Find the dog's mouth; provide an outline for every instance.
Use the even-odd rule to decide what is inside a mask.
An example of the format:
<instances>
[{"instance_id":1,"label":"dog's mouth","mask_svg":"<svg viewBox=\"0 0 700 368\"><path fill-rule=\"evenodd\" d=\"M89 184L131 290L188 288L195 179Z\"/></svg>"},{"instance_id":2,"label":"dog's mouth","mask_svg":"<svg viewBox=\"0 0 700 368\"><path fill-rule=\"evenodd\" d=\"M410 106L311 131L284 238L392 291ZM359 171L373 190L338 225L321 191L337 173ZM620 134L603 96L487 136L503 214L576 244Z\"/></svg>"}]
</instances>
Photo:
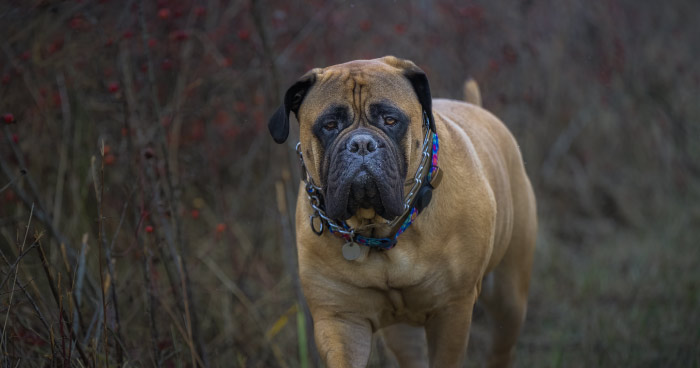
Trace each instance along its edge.
<instances>
[{"instance_id":1,"label":"dog's mouth","mask_svg":"<svg viewBox=\"0 0 700 368\"><path fill-rule=\"evenodd\" d=\"M403 210L403 182L398 158L394 150L388 148L386 144L379 143L371 154L360 155L345 149L337 150L330 158L328 173L325 182L326 211L328 216L336 220L344 221L360 213L364 215L374 213L385 219L392 219L401 214Z\"/></svg>"},{"instance_id":2,"label":"dog's mouth","mask_svg":"<svg viewBox=\"0 0 700 368\"><path fill-rule=\"evenodd\" d=\"M349 192L347 204L347 213L357 214L360 209L373 209L375 213L379 214L380 216L389 215L384 207L384 206L377 181L370 173L365 170L362 170L354 176L354 178L349 186ZM363 211L363 213L367 213L369 211Z\"/></svg>"}]
</instances>

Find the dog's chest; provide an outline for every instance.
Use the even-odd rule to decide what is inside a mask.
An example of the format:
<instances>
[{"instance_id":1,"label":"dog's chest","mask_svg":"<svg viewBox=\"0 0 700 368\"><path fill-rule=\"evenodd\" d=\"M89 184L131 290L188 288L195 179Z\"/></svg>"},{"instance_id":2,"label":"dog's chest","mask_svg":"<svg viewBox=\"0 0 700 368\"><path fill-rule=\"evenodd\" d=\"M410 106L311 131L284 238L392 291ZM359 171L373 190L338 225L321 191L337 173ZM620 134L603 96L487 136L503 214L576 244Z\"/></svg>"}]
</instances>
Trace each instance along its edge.
<instances>
[{"instance_id":1,"label":"dog's chest","mask_svg":"<svg viewBox=\"0 0 700 368\"><path fill-rule=\"evenodd\" d=\"M436 269L431 261L423 258L404 243L403 249L397 248L383 252L371 252L364 264L371 275L383 275L383 277L372 280L365 279L366 285L379 292L381 300L377 300L382 307L381 318L385 323L404 322L421 324L432 309L444 302L445 297L450 295L448 287L445 281L449 273L448 269L442 268Z\"/></svg>"}]
</instances>

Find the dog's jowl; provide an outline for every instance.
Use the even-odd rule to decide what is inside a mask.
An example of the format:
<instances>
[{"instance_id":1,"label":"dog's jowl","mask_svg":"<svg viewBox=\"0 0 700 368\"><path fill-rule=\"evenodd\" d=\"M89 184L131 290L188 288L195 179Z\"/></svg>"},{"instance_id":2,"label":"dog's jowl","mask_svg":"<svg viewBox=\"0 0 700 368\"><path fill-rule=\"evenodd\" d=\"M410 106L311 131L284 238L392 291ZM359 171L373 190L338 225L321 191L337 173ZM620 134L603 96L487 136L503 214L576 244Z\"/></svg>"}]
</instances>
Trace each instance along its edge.
<instances>
[{"instance_id":1,"label":"dog's jowl","mask_svg":"<svg viewBox=\"0 0 700 368\"><path fill-rule=\"evenodd\" d=\"M328 367L364 367L368 363L373 333L378 330L402 367L460 367L465 357L473 306L479 297L493 321L492 343L486 365L503 368L512 364L517 337L525 317L537 226L534 195L515 139L501 121L479 106L480 97L466 102L432 98L426 74L412 62L389 56L380 59L355 61L309 71L287 90L282 105L269 121L269 130L278 144L287 139L292 111L300 126L300 141L297 148L304 180L299 191L296 218L300 279L313 318L317 348ZM471 96L480 96L470 83Z\"/></svg>"}]
</instances>

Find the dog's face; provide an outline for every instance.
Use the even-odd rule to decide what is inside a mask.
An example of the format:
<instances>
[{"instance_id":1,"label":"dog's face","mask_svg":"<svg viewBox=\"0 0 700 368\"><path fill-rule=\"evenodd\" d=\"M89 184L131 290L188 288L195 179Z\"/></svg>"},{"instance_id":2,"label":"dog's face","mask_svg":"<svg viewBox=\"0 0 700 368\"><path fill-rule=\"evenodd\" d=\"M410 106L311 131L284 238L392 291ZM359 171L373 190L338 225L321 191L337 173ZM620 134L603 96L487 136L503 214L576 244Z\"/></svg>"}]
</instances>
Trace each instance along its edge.
<instances>
[{"instance_id":1,"label":"dog's face","mask_svg":"<svg viewBox=\"0 0 700 368\"><path fill-rule=\"evenodd\" d=\"M288 137L288 111L294 111L300 124L301 149L307 169L314 182L323 188L327 216L337 220L347 220L354 216L369 219L379 216L385 219L392 219L403 212L403 202L407 176L413 176L419 164L424 131L423 124L423 111L431 115L430 94L425 74L411 62L389 57L379 59L356 61L320 69L312 69L287 91L284 104L270 120L270 132L279 144Z\"/></svg>"}]
</instances>

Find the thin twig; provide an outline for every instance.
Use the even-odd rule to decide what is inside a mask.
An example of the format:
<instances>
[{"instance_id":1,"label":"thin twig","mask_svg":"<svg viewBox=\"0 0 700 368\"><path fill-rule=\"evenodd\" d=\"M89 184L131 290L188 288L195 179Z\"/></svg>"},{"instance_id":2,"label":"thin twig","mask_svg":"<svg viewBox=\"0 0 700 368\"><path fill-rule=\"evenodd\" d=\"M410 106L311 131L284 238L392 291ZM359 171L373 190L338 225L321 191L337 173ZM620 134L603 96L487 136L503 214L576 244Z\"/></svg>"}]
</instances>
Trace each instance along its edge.
<instances>
[{"instance_id":1,"label":"thin twig","mask_svg":"<svg viewBox=\"0 0 700 368\"><path fill-rule=\"evenodd\" d=\"M54 204L52 213L57 214L61 213L63 198L63 191L65 180L65 176L67 168L69 135L71 130L71 110L66 85L65 77L63 73L59 73L56 78L57 82L58 92L60 97L62 117L62 138L60 141L58 171L56 179L56 187L54 199ZM52 221L52 225L58 228L61 216L55 216Z\"/></svg>"},{"instance_id":2,"label":"thin twig","mask_svg":"<svg viewBox=\"0 0 700 368\"><path fill-rule=\"evenodd\" d=\"M103 206L104 180L104 140L101 147L101 157L99 195L97 191L98 186L93 171L93 180L95 180L96 195L98 204L98 232L99 230L98 239L100 247L100 271L102 279L102 253L104 250L104 258L107 264L108 280L110 281L105 286L103 282L102 294L104 300L105 287L110 291L110 296L114 313L114 325L111 329L118 340L122 340L120 329L120 323L116 290L116 280L111 253L112 246L107 244L107 238L104 227ZM126 202L125 202L117 229L113 235L112 244L113 245L123 221L126 211ZM123 365L123 350L120 344L116 343L117 358L117 362L119 366ZM108 337L106 332L108 327L105 323L103 328L105 342ZM106 309L103 318L106 323L107 315ZM106 308L106 301L103 300L103 307ZM94 167L94 159L93 161L93 169Z\"/></svg>"},{"instance_id":3,"label":"thin twig","mask_svg":"<svg viewBox=\"0 0 700 368\"><path fill-rule=\"evenodd\" d=\"M315 340L312 332L313 328L311 316L302 291L298 271L295 241L293 229L293 217L289 214L293 207L289 206L289 203L285 189L293 185L289 182L289 173L286 169L283 173L283 180L277 182L275 186L277 195L278 211L280 215L280 222L282 230L282 245L283 257L287 272L291 277L300 312L303 316L303 324L297 326L301 333L306 339L306 346L299 346L300 359L302 367L309 367L308 357L309 351L313 361L317 366L320 359L315 346Z\"/></svg>"},{"instance_id":4,"label":"thin twig","mask_svg":"<svg viewBox=\"0 0 700 368\"><path fill-rule=\"evenodd\" d=\"M67 237L56 227L54 226L50 216L43 210L42 202L38 196L38 191L33 191L34 200L20 187L16 181L11 181L12 188L15 193L28 208L35 203L37 204L35 210L34 217L46 227L52 236L56 239L57 243L70 244ZM6 125L3 125L3 131L9 146L13 148L13 152L20 165L20 172L31 184L33 181L30 174L26 169L24 165L21 153L12 140L10 132ZM0 155L0 168L9 180L15 177L5 157L6 156ZM75 250L68 246L68 254L73 263L76 259Z\"/></svg>"},{"instance_id":5,"label":"thin twig","mask_svg":"<svg viewBox=\"0 0 700 368\"><path fill-rule=\"evenodd\" d=\"M145 291L147 300L146 307L146 315L148 316L149 324L149 328L151 336L151 347L155 363L158 368L160 368L161 364L159 356L158 343L158 331L155 318L155 306L156 302L155 297L155 293L153 289L153 284L151 278L151 258L152 260L151 252L146 247L145 242L136 234L137 240L143 252L143 271L145 283Z\"/></svg>"},{"instance_id":6,"label":"thin twig","mask_svg":"<svg viewBox=\"0 0 700 368\"><path fill-rule=\"evenodd\" d=\"M192 322L190 317L190 313L188 299L186 296L187 292L186 291L186 286L184 276L181 272L181 286L183 289L185 297L183 297L183 302L185 310L185 325L187 332L189 341L194 341L192 334ZM189 344L191 357L192 357L192 363L193 367L196 367L195 361L195 357L196 353L193 344ZM182 262L181 258L177 258L180 264L179 267L182 268Z\"/></svg>"},{"instance_id":7,"label":"thin twig","mask_svg":"<svg viewBox=\"0 0 700 368\"><path fill-rule=\"evenodd\" d=\"M183 117L180 111L184 97L184 91L188 79L187 74L190 68L193 43L193 38L189 37L182 47L180 58L182 65L180 69L177 73L178 76L176 81L172 99L173 101L173 107L171 113L172 123L169 136L170 138L169 149L170 155L168 158L170 167L173 173L179 173L179 154L181 134L181 130L183 122ZM195 19L195 12L190 12L188 17L186 29L191 29ZM175 187L179 186L177 175L172 175Z\"/></svg>"},{"instance_id":8,"label":"thin twig","mask_svg":"<svg viewBox=\"0 0 700 368\"><path fill-rule=\"evenodd\" d=\"M12 275L12 270L18 268L19 263L24 256L28 254L33 248L37 246L37 242L34 242L17 257L14 263L10 266L8 274L6 276L0 284L0 289L2 289L5 285L5 284L9 279Z\"/></svg>"},{"instance_id":9,"label":"thin twig","mask_svg":"<svg viewBox=\"0 0 700 368\"><path fill-rule=\"evenodd\" d=\"M43 250L40 240L40 236L35 239L38 244L39 255L41 260L44 271L55 301L58 307L61 305L60 298L59 294L57 290L55 281L49 269L49 263ZM81 345L77 340L74 330L71 327L70 332L70 336L73 341L75 341L76 349L78 350L80 357L85 365L89 367L91 366L90 362ZM67 321L68 319L63 310L62 313L62 318Z\"/></svg>"},{"instance_id":10,"label":"thin twig","mask_svg":"<svg viewBox=\"0 0 700 368\"><path fill-rule=\"evenodd\" d=\"M98 261L100 277L101 302L103 311L102 319L103 335L103 347L105 363L108 368L109 364L109 353L107 327L107 302L105 296L105 289L111 286L105 283L102 261L104 231L103 214L104 175L104 141L102 141L100 153L101 153L101 159L99 183L99 191L98 188L98 180L95 173L95 158L93 155L91 169L92 167L93 180L95 187L95 191L98 207ZM109 277L110 282L113 281Z\"/></svg>"},{"instance_id":11,"label":"thin twig","mask_svg":"<svg viewBox=\"0 0 700 368\"><path fill-rule=\"evenodd\" d=\"M192 352L195 349L192 341L188 337L188 335L184 328L181 326L176 315L168 305L167 303L161 303L160 305L165 312L170 316L171 320L175 326L182 337L188 345L188 346ZM204 366L204 363L200 357L195 353L194 358L200 366Z\"/></svg>"},{"instance_id":12,"label":"thin twig","mask_svg":"<svg viewBox=\"0 0 700 368\"><path fill-rule=\"evenodd\" d=\"M138 178L141 206L133 204L134 214L134 230L133 234L136 241L137 247L143 251L142 262L142 268L144 280L144 291L146 299L146 315L148 319L151 349L155 366L159 368L161 367L160 353L158 348L159 334L155 316L156 300L153 281L151 279L151 268L152 254L142 236L140 230L144 219L145 197L144 190L146 183L143 173L143 156L138 155L137 162L140 170L136 171L133 166L130 166L132 176ZM137 129L133 121L136 114L136 100L131 79L131 72L129 68L127 49L123 48L120 53L123 77L125 86L124 117L123 125L125 129L130 132L135 132L141 135L141 129ZM135 147L131 134L126 135L127 152L140 152L142 147ZM130 201L133 197L129 196Z\"/></svg>"},{"instance_id":13,"label":"thin twig","mask_svg":"<svg viewBox=\"0 0 700 368\"><path fill-rule=\"evenodd\" d=\"M3 128L4 128L4 133L6 140L18 163L20 167L20 170L24 170L26 173L25 178L29 184L29 187L36 201L36 207L40 210L45 211L44 207L40 201L38 201L40 197L38 187L32 177L27 170L27 166L25 161L24 156L15 142L11 138L11 134L6 124ZM34 205L34 202L31 204Z\"/></svg>"},{"instance_id":14,"label":"thin twig","mask_svg":"<svg viewBox=\"0 0 700 368\"><path fill-rule=\"evenodd\" d=\"M41 312L40 309L34 299L32 298L30 293L25 288L21 288L26 297L29 301L39 318L42 323L47 330L52 329ZM10 265L9 261L2 252L0 249L0 256L7 265L10 266L10 271L14 267L16 267L18 262L11 266ZM35 242L19 257L22 257L39 244ZM30 281L32 284L34 287L34 282ZM0 286L0 289L2 289L2 286Z\"/></svg>"},{"instance_id":15,"label":"thin twig","mask_svg":"<svg viewBox=\"0 0 700 368\"><path fill-rule=\"evenodd\" d=\"M166 131L162 124L158 123L157 128L160 150L162 154L165 174L165 184L163 188L168 200L164 202L167 206L173 223L174 229L170 227L162 207L158 206L160 213L160 218L163 232L168 240L171 260L176 264L178 273L184 278L186 289L182 291L190 306L194 306L189 274L186 262L187 254L187 248L184 243L180 216L177 216L178 194L173 177L178 174L173 172L169 162L169 151ZM148 32L145 19L143 3L139 3L139 21L147 59L148 71L148 83L150 87L151 97L159 123L162 118L162 112L158 97L152 56L147 46L148 38ZM192 323L192 334L195 340L199 354L204 362L208 363L205 347L201 338L196 310L192 308L189 313ZM153 181L155 193L159 192L157 183ZM176 262L178 257L182 259L180 263L181 267ZM173 240L171 231L174 231L175 236ZM161 204L160 200L155 202Z\"/></svg>"},{"instance_id":16,"label":"thin twig","mask_svg":"<svg viewBox=\"0 0 700 368\"><path fill-rule=\"evenodd\" d=\"M566 129L560 133L556 140L546 155L541 168L541 175L545 181L549 181L551 179L559 161L569 150L575 140L585 127L592 119L581 118L580 114L570 120Z\"/></svg>"},{"instance_id":17,"label":"thin twig","mask_svg":"<svg viewBox=\"0 0 700 368\"><path fill-rule=\"evenodd\" d=\"M251 5L251 13L255 27L257 28L263 48L263 54L268 63L268 67L272 76L272 90L276 92L279 91L279 72L276 63L276 58L275 58L267 36L267 30L265 27L262 17L262 9L260 9L260 0L252 0Z\"/></svg>"},{"instance_id":18,"label":"thin twig","mask_svg":"<svg viewBox=\"0 0 700 368\"><path fill-rule=\"evenodd\" d=\"M17 264L14 271L14 279L12 283L11 291L9 299L7 312L4 320L3 327L2 335L0 338L0 345L2 347L6 331L7 322L10 312L12 304L12 300L14 295L14 291L17 279L17 276L19 268L19 262L21 261L21 257L18 257ZM34 205L32 205L24 237L22 243L20 247L19 255L21 256L24 250L33 215Z\"/></svg>"},{"instance_id":19,"label":"thin twig","mask_svg":"<svg viewBox=\"0 0 700 368\"><path fill-rule=\"evenodd\" d=\"M4 191L14 184L15 180L16 181L26 174L26 170L25 169L21 169L20 171L20 175L10 177L10 181L4 186L1 188L0 189L0 193Z\"/></svg>"},{"instance_id":20,"label":"thin twig","mask_svg":"<svg viewBox=\"0 0 700 368\"><path fill-rule=\"evenodd\" d=\"M245 294L218 266L210 257L199 258L200 260L207 265L214 274L222 283L241 303L246 309L254 322L263 336L270 345L272 351L278 363L282 367L288 367L281 350L278 345L268 338L266 331L263 325L262 319L254 305L250 299Z\"/></svg>"}]
</instances>

